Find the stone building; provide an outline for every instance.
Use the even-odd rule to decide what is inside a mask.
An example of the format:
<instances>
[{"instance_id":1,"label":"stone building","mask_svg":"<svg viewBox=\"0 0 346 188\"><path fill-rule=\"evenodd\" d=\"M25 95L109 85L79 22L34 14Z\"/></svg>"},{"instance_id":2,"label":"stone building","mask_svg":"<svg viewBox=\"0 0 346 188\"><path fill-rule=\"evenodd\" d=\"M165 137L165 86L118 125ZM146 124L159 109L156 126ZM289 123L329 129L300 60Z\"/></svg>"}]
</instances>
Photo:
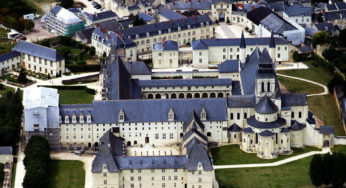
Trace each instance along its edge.
<instances>
[{"instance_id":1,"label":"stone building","mask_svg":"<svg viewBox=\"0 0 346 188\"><path fill-rule=\"evenodd\" d=\"M165 69L166 68L178 68L179 66L179 58L178 60L179 54L179 50L178 43L175 41L169 40L165 41L163 37L162 42L154 43L152 49L152 55L153 67L154 69L161 68Z\"/></svg>"},{"instance_id":2,"label":"stone building","mask_svg":"<svg viewBox=\"0 0 346 188\"><path fill-rule=\"evenodd\" d=\"M2 75L9 71L11 71L19 69L21 66L21 56L19 52L14 51L0 55L0 75Z\"/></svg>"}]
</instances>

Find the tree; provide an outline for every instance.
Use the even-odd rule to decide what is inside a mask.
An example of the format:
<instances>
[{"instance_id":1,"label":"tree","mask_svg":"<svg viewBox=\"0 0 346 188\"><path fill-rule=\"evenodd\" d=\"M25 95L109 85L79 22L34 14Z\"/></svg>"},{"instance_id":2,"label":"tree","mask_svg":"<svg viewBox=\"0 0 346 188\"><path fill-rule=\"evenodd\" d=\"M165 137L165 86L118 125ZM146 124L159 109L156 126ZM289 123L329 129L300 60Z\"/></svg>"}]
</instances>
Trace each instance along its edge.
<instances>
[{"instance_id":1,"label":"tree","mask_svg":"<svg viewBox=\"0 0 346 188\"><path fill-rule=\"evenodd\" d=\"M95 47L92 46L89 51L89 55L92 56L94 56L96 52Z\"/></svg>"},{"instance_id":2,"label":"tree","mask_svg":"<svg viewBox=\"0 0 346 188\"><path fill-rule=\"evenodd\" d=\"M61 0L61 4L60 5L65 8L72 8L73 4L74 4L74 0Z\"/></svg>"},{"instance_id":3,"label":"tree","mask_svg":"<svg viewBox=\"0 0 346 188\"><path fill-rule=\"evenodd\" d=\"M312 38L312 42L314 47L315 47L320 44L325 44L329 42L329 34L327 32L323 31L318 31L320 32L315 33Z\"/></svg>"},{"instance_id":4,"label":"tree","mask_svg":"<svg viewBox=\"0 0 346 188\"><path fill-rule=\"evenodd\" d=\"M1 164L0 162L0 187L2 187L4 178L4 164Z\"/></svg>"},{"instance_id":5,"label":"tree","mask_svg":"<svg viewBox=\"0 0 346 188\"><path fill-rule=\"evenodd\" d=\"M145 21L142 19L138 17L140 16L137 15L135 16L134 17L133 23L132 21L133 26L145 25Z\"/></svg>"},{"instance_id":6,"label":"tree","mask_svg":"<svg viewBox=\"0 0 346 188\"><path fill-rule=\"evenodd\" d=\"M34 28L35 24L32 20L25 20L24 22L24 26L26 30L30 30Z\"/></svg>"},{"instance_id":7,"label":"tree","mask_svg":"<svg viewBox=\"0 0 346 188\"><path fill-rule=\"evenodd\" d=\"M56 49L60 55L61 54L65 59L68 59L69 54L70 56L71 50L69 47L64 46L60 46L56 48Z\"/></svg>"},{"instance_id":8,"label":"tree","mask_svg":"<svg viewBox=\"0 0 346 188\"><path fill-rule=\"evenodd\" d=\"M27 79L27 74L24 69L21 69L20 73L17 79L18 82L22 84L25 84L29 82L28 77Z\"/></svg>"},{"instance_id":9,"label":"tree","mask_svg":"<svg viewBox=\"0 0 346 188\"><path fill-rule=\"evenodd\" d=\"M310 169L309 174L312 184L316 186L317 187L322 185L322 178L323 174L322 169L323 171L322 164L322 159L321 155L314 155L310 163Z\"/></svg>"},{"instance_id":10,"label":"tree","mask_svg":"<svg viewBox=\"0 0 346 188\"><path fill-rule=\"evenodd\" d=\"M327 185L329 185L331 183L333 175L333 158L331 154L330 153L323 155L323 175L322 182Z\"/></svg>"},{"instance_id":11,"label":"tree","mask_svg":"<svg viewBox=\"0 0 346 188\"><path fill-rule=\"evenodd\" d=\"M333 174L332 181L333 187L342 187L345 181L346 175L345 170L346 172L346 158L344 154L338 153L333 153L332 158L333 156Z\"/></svg>"},{"instance_id":12,"label":"tree","mask_svg":"<svg viewBox=\"0 0 346 188\"><path fill-rule=\"evenodd\" d=\"M346 29L344 29L340 31L338 39L338 43L339 43L341 47L346 47Z\"/></svg>"}]
</instances>

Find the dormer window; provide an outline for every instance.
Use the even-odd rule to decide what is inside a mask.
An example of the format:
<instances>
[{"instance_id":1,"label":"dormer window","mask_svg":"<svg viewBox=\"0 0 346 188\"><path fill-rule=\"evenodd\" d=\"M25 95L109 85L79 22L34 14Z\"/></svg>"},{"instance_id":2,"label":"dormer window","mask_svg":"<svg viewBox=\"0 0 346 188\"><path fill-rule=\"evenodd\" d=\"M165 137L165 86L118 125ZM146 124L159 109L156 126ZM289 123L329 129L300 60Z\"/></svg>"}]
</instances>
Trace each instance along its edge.
<instances>
[{"instance_id":1,"label":"dormer window","mask_svg":"<svg viewBox=\"0 0 346 188\"><path fill-rule=\"evenodd\" d=\"M171 33L171 29L169 27L168 32L169 33Z\"/></svg>"},{"instance_id":2,"label":"dormer window","mask_svg":"<svg viewBox=\"0 0 346 188\"><path fill-rule=\"evenodd\" d=\"M87 123L91 123L91 116L90 112L88 112L87 117Z\"/></svg>"},{"instance_id":3,"label":"dormer window","mask_svg":"<svg viewBox=\"0 0 346 188\"><path fill-rule=\"evenodd\" d=\"M181 31L181 27L178 27L178 31Z\"/></svg>"},{"instance_id":4,"label":"dormer window","mask_svg":"<svg viewBox=\"0 0 346 188\"><path fill-rule=\"evenodd\" d=\"M168 121L174 121L174 112L172 108L171 108L168 113Z\"/></svg>"},{"instance_id":5,"label":"dormer window","mask_svg":"<svg viewBox=\"0 0 346 188\"><path fill-rule=\"evenodd\" d=\"M190 25L188 25L188 29L190 29Z\"/></svg>"},{"instance_id":6,"label":"dormer window","mask_svg":"<svg viewBox=\"0 0 346 188\"><path fill-rule=\"evenodd\" d=\"M65 116L65 123L69 123L69 117L67 113Z\"/></svg>"},{"instance_id":7,"label":"dormer window","mask_svg":"<svg viewBox=\"0 0 346 188\"><path fill-rule=\"evenodd\" d=\"M205 26L204 25L203 21L201 24L201 27Z\"/></svg>"},{"instance_id":8,"label":"dormer window","mask_svg":"<svg viewBox=\"0 0 346 188\"><path fill-rule=\"evenodd\" d=\"M103 164L103 169L105 170L109 169L108 168L106 164Z\"/></svg>"},{"instance_id":9,"label":"dormer window","mask_svg":"<svg viewBox=\"0 0 346 188\"><path fill-rule=\"evenodd\" d=\"M121 109L119 113L119 122L124 122L125 118L125 115L122 109Z\"/></svg>"},{"instance_id":10,"label":"dormer window","mask_svg":"<svg viewBox=\"0 0 346 188\"><path fill-rule=\"evenodd\" d=\"M84 123L84 116L83 112L81 112L80 117L80 123Z\"/></svg>"},{"instance_id":11,"label":"dormer window","mask_svg":"<svg viewBox=\"0 0 346 188\"><path fill-rule=\"evenodd\" d=\"M139 35L137 33L136 35L136 39L139 39Z\"/></svg>"},{"instance_id":12,"label":"dormer window","mask_svg":"<svg viewBox=\"0 0 346 188\"><path fill-rule=\"evenodd\" d=\"M158 30L158 34L161 34L161 30Z\"/></svg>"},{"instance_id":13,"label":"dormer window","mask_svg":"<svg viewBox=\"0 0 346 188\"><path fill-rule=\"evenodd\" d=\"M200 119L202 120L206 120L207 115L205 109L203 108L200 115Z\"/></svg>"},{"instance_id":14,"label":"dormer window","mask_svg":"<svg viewBox=\"0 0 346 188\"><path fill-rule=\"evenodd\" d=\"M76 123L77 122L76 117L76 115L75 112L72 116L72 123Z\"/></svg>"},{"instance_id":15,"label":"dormer window","mask_svg":"<svg viewBox=\"0 0 346 188\"><path fill-rule=\"evenodd\" d=\"M209 22L206 22L206 25L209 26Z\"/></svg>"},{"instance_id":16,"label":"dormer window","mask_svg":"<svg viewBox=\"0 0 346 188\"><path fill-rule=\"evenodd\" d=\"M146 35L148 38L150 36L149 32L147 32Z\"/></svg>"}]
</instances>

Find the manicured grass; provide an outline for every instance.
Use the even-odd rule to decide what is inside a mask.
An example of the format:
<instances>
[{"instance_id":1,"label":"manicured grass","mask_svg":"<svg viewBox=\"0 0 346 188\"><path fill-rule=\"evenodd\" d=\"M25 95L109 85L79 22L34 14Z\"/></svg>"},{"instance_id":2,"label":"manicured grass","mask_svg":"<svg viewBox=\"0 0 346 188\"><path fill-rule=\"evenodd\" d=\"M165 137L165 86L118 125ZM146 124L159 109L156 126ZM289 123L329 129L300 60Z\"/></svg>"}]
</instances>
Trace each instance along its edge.
<instances>
[{"instance_id":1,"label":"manicured grass","mask_svg":"<svg viewBox=\"0 0 346 188\"><path fill-rule=\"evenodd\" d=\"M334 126L335 134L335 135L339 136L345 135L341 119L341 116L337 108L336 103L332 95L328 94L330 95L318 96L308 97L309 110L313 112L316 117L320 119L324 122L324 125L330 125Z\"/></svg>"},{"instance_id":2,"label":"manicured grass","mask_svg":"<svg viewBox=\"0 0 346 188\"><path fill-rule=\"evenodd\" d=\"M49 162L49 188L67 188L65 187L74 188L84 188L85 180L85 171L83 167L83 162L79 161L69 160L53 160Z\"/></svg>"},{"instance_id":3,"label":"manicured grass","mask_svg":"<svg viewBox=\"0 0 346 188\"><path fill-rule=\"evenodd\" d=\"M324 91L325 90L321 87L317 85L311 83L298 80L284 77L280 76L278 76L278 79L281 84L284 85L287 90L291 93L298 93L315 94L320 93Z\"/></svg>"},{"instance_id":4,"label":"manicured grass","mask_svg":"<svg viewBox=\"0 0 346 188\"><path fill-rule=\"evenodd\" d=\"M333 146L332 151L333 152L338 152L346 154L346 145L335 145L337 146Z\"/></svg>"},{"instance_id":5,"label":"manicured grass","mask_svg":"<svg viewBox=\"0 0 346 188\"><path fill-rule=\"evenodd\" d=\"M95 97L91 94L87 93L84 89L78 90L71 90L59 89L58 92L60 96L60 104L91 104L94 98Z\"/></svg>"},{"instance_id":6,"label":"manicured grass","mask_svg":"<svg viewBox=\"0 0 346 188\"><path fill-rule=\"evenodd\" d=\"M250 168L232 169L215 170L216 178L221 188L240 187L259 187L263 188L272 187L313 187L310 179L308 174L309 170L309 166L312 156L311 157L305 158L282 165L275 167Z\"/></svg>"},{"instance_id":7,"label":"manicured grass","mask_svg":"<svg viewBox=\"0 0 346 188\"><path fill-rule=\"evenodd\" d=\"M285 70L277 71L278 73L287 75L292 76L303 78L318 82L322 84L327 85L331 78L331 75L321 66L320 66L312 60L304 61L304 63L310 68L308 69L301 69L289 70Z\"/></svg>"},{"instance_id":8,"label":"manicured grass","mask_svg":"<svg viewBox=\"0 0 346 188\"><path fill-rule=\"evenodd\" d=\"M321 149L319 149L314 147L296 148L293 149L293 153L289 155L281 155L276 159L259 159L255 153L247 153L243 151L239 148L239 145L226 145L228 146L217 147L219 148L214 148L211 150L213 158L214 165L221 165L242 164L263 163L269 163L281 160L301 154L312 151L317 151Z\"/></svg>"}]
</instances>

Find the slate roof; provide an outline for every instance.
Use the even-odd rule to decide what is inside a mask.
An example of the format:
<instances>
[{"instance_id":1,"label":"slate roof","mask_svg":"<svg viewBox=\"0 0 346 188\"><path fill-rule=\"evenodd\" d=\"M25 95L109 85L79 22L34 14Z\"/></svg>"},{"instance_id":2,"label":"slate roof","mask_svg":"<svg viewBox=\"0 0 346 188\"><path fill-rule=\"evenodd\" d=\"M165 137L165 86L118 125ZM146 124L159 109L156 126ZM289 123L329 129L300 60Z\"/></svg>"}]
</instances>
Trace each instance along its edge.
<instances>
[{"instance_id":1,"label":"slate roof","mask_svg":"<svg viewBox=\"0 0 346 188\"><path fill-rule=\"evenodd\" d=\"M196 40L192 42L192 49L195 50L199 50L208 49L208 47L217 46L240 46L241 39L239 38L233 38L231 39L206 39ZM262 37L260 38L245 38L245 45L248 46L268 45L270 44L270 37ZM290 42L283 38L279 37L274 37L275 39L275 44L278 45L290 44Z\"/></svg>"},{"instance_id":2,"label":"slate roof","mask_svg":"<svg viewBox=\"0 0 346 188\"><path fill-rule=\"evenodd\" d=\"M260 54L258 49L257 47L249 57L242 67L242 69L240 73L243 94L246 95L254 95L255 93L255 83L256 73L258 69L258 61Z\"/></svg>"},{"instance_id":3,"label":"slate roof","mask_svg":"<svg viewBox=\"0 0 346 188\"><path fill-rule=\"evenodd\" d=\"M119 22L116 20L108 20L104 21L101 21L95 24L91 24L95 27L99 27L104 29L108 31L112 31L116 33L116 32L124 25L120 24L120 20Z\"/></svg>"},{"instance_id":4,"label":"slate roof","mask_svg":"<svg viewBox=\"0 0 346 188\"><path fill-rule=\"evenodd\" d=\"M20 55L20 53L16 51L13 51L3 54L0 55L0 62L6 61L7 60L12 59L16 57L19 57Z\"/></svg>"},{"instance_id":5,"label":"slate roof","mask_svg":"<svg viewBox=\"0 0 346 188\"><path fill-rule=\"evenodd\" d=\"M175 41L171 40L166 40L168 41L164 41L164 45L163 46L163 42L154 43L152 46L152 49L155 50L172 50L177 51L179 50L178 45L179 44Z\"/></svg>"},{"instance_id":6,"label":"slate roof","mask_svg":"<svg viewBox=\"0 0 346 188\"><path fill-rule=\"evenodd\" d=\"M306 127L305 124L302 124L298 122L295 120L291 120L291 127L290 125L289 129L294 131L299 130L301 130Z\"/></svg>"},{"instance_id":7,"label":"slate roof","mask_svg":"<svg viewBox=\"0 0 346 188\"><path fill-rule=\"evenodd\" d=\"M93 14L88 16L87 19L93 22L105 19L114 18L114 19L119 16L115 13L109 10L107 11L101 12Z\"/></svg>"},{"instance_id":8,"label":"slate roof","mask_svg":"<svg viewBox=\"0 0 346 188\"><path fill-rule=\"evenodd\" d=\"M297 28L292 25L281 17L275 14L276 13L272 13L267 16L267 17L260 21L261 24L268 30L275 34L282 34L283 32L293 30L297 30Z\"/></svg>"},{"instance_id":9,"label":"slate roof","mask_svg":"<svg viewBox=\"0 0 346 188\"><path fill-rule=\"evenodd\" d=\"M275 48L276 47L275 40L273 34L271 34L270 43L269 44L269 48Z\"/></svg>"},{"instance_id":10,"label":"slate roof","mask_svg":"<svg viewBox=\"0 0 346 188\"><path fill-rule=\"evenodd\" d=\"M261 21L272 13L273 12L269 9L265 7L261 7L263 6L260 7L255 9L247 13L247 18L257 25L259 25Z\"/></svg>"},{"instance_id":11,"label":"slate roof","mask_svg":"<svg viewBox=\"0 0 346 188\"><path fill-rule=\"evenodd\" d=\"M288 16L292 17L297 16L311 16L311 15L313 11L313 7L309 6L302 6L295 4L292 5L287 8L286 8L285 12Z\"/></svg>"},{"instance_id":12,"label":"slate roof","mask_svg":"<svg viewBox=\"0 0 346 188\"><path fill-rule=\"evenodd\" d=\"M233 96L239 95L243 94L241 92L241 86L240 81L232 81L232 91L231 92Z\"/></svg>"},{"instance_id":13,"label":"slate roof","mask_svg":"<svg viewBox=\"0 0 346 188\"><path fill-rule=\"evenodd\" d=\"M186 168L187 161L186 156L182 155L179 155L175 156L128 156L122 157L124 156L119 156L115 157L120 169L169 169Z\"/></svg>"},{"instance_id":14,"label":"slate roof","mask_svg":"<svg viewBox=\"0 0 346 188\"><path fill-rule=\"evenodd\" d=\"M187 160L186 169L189 171L193 171L197 170L198 164L201 163L203 167L203 170L208 171L213 170L212 162L205 145L201 143L197 143L193 145L192 145L187 154Z\"/></svg>"},{"instance_id":15,"label":"slate roof","mask_svg":"<svg viewBox=\"0 0 346 188\"><path fill-rule=\"evenodd\" d=\"M154 18L149 15L145 13L141 12L139 14L138 12L138 17L142 19L146 22L149 22L153 20L153 19Z\"/></svg>"},{"instance_id":16,"label":"slate roof","mask_svg":"<svg viewBox=\"0 0 346 188\"><path fill-rule=\"evenodd\" d=\"M130 28L124 29L119 31L123 36L127 38L129 37L132 39L136 39L136 34L140 38L148 37L146 36L148 32L150 36L154 36L159 34L159 30L160 30L162 35L168 33L169 29L170 29L172 33L178 31L178 27L180 27L182 31L188 29L188 25L190 25L190 28L200 28L202 23L205 25L209 24L210 25L214 24L213 23L211 19L210 19L208 15L199 15L201 16L191 17L185 18L177 20L163 22L151 24L137 26Z\"/></svg>"},{"instance_id":17,"label":"slate roof","mask_svg":"<svg viewBox=\"0 0 346 188\"><path fill-rule=\"evenodd\" d=\"M246 128L244 128L243 131L245 133L253 133L253 132L252 128L248 127Z\"/></svg>"},{"instance_id":18,"label":"slate roof","mask_svg":"<svg viewBox=\"0 0 346 188\"><path fill-rule=\"evenodd\" d=\"M278 112L278 109L274 102L267 96L264 96L255 106L255 110L257 113L264 114L272 114Z\"/></svg>"},{"instance_id":19,"label":"slate roof","mask_svg":"<svg viewBox=\"0 0 346 188\"><path fill-rule=\"evenodd\" d=\"M56 62L56 61L60 61L64 59L64 57L57 52L57 50L43 46L36 44L23 41L19 41L15 47L11 50L27 54L45 59Z\"/></svg>"},{"instance_id":20,"label":"slate roof","mask_svg":"<svg viewBox=\"0 0 346 188\"><path fill-rule=\"evenodd\" d=\"M192 86L231 86L232 84L232 80L230 79L220 79L216 78L214 79L167 79L147 80L139 80L138 82L140 87L173 87Z\"/></svg>"},{"instance_id":21,"label":"slate roof","mask_svg":"<svg viewBox=\"0 0 346 188\"><path fill-rule=\"evenodd\" d=\"M335 4L339 11L340 10L345 10L346 8L346 3L342 1L337 1L339 2L335 2Z\"/></svg>"},{"instance_id":22,"label":"slate roof","mask_svg":"<svg viewBox=\"0 0 346 188\"><path fill-rule=\"evenodd\" d=\"M338 9L336 7L335 4L327 4L327 7L328 11L334 11Z\"/></svg>"},{"instance_id":23,"label":"slate roof","mask_svg":"<svg viewBox=\"0 0 346 188\"><path fill-rule=\"evenodd\" d=\"M346 10L342 10L338 11L327 12L321 17L324 17L324 20L327 21L333 21L339 19L345 19L346 15Z\"/></svg>"},{"instance_id":24,"label":"slate roof","mask_svg":"<svg viewBox=\"0 0 346 188\"><path fill-rule=\"evenodd\" d=\"M305 106L307 105L307 101L306 94L281 94L281 102L282 107L289 106Z\"/></svg>"},{"instance_id":25,"label":"slate roof","mask_svg":"<svg viewBox=\"0 0 346 188\"><path fill-rule=\"evenodd\" d=\"M195 1L188 2L182 1L177 1L176 3L175 1L172 7L172 10L211 10L211 2L209 1L199 1L201 2Z\"/></svg>"},{"instance_id":26,"label":"slate roof","mask_svg":"<svg viewBox=\"0 0 346 188\"><path fill-rule=\"evenodd\" d=\"M232 124L228 129L228 131L233 132L238 132L242 131L242 128L237 125L236 123Z\"/></svg>"},{"instance_id":27,"label":"slate roof","mask_svg":"<svg viewBox=\"0 0 346 188\"><path fill-rule=\"evenodd\" d=\"M336 30L335 26L331 23L323 22L319 22L321 23L316 23L315 26L318 30L319 31L325 31L330 35L332 35Z\"/></svg>"},{"instance_id":28,"label":"slate roof","mask_svg":"<svg viewBox=\"0 0 346 188\"><path fill-rule=\"evenodd\" d=\"M254 107L256 103L256 99L254 95L244 95L236 96L232 95L227 97L227 107L232 108L252 108Z\"/></svg>"},{"instance_id":29,"label":"slate roof","mask_svg":"<svg viewBox=\"0 0 346 188\"><path fill-rule=\"evenodd\" d=\"M171 108L173 109L175 118L174 119L175 122L182 122L186 121L193 110L195 111L198 117L203 107L206 111L207 117L207 121L227 121L226 108L226 99L222 98L213 98L211 99L176 99L164 100L166 99L158 100L130 100L108 101L94 101L92 105L92 118L93 122L98 123L118 123L118 115L121 109L123 110L125 117L125 122L168 122L168 113ZM60 113L64 116L64 104L60 108Z\"/></svg>"},{"instance_id":30,"label":"slate roof","mask_svg":"<svg viewBox=\"0 0 346 188\"><path fill-rule=\"evenodd\" d=\"M334 126L320 126L320 133L323 134L334 134Z\"/></svg>"},{"instance_id":31,"label":"slate roof","mask_svg":"<svg viewBox=\"0 0 346 188\"><path fill-rule=\"evenodd\" d=\"M109 130L100 138L100 142L102 146L103 144L107 145L110 144L110 148L113 156L124 156L126 151L125 152L125 148L124 139L116 136Z\"/></svg>"},{"instance_id":32,"label":"slate roof","mask_svg":"<svg viewBox=\"0 0 346 188\"><path fill-rule=\"evenodd\" d=\"M196 127L192 127L187 133L183 135L183 141L185 141L195 134L197 135L206 142L208 142L208 138L202 133L199 131L198 131Z\"/></svg>"},{"instance_id":33,"label":"slate roof","mask_svg":"<svg viewBox=\"0 0 346 188\"><path fill-rule=\"evenodd\" d=\"M261 129L265 129L278 128L284 126L286 124L286 120L280 117L275 121L271 122L261 122L255 119L255 116L251 116L251 117L247 119L248 126L249 125L253 127Z\"/></svg>"},{"instance_id":34,"label":"slate roof","mask_svg":"<svg viewBox=\"0 0 346 188\"><path fill-rule=\"evenodd\" d=\"M267 130L260 132L259 135L264 137L273 136L274 134L274 133L268 130Z\"/></svg>"},{"instance_id":35,"label":"slate roof","mask_svg":"<svg viewBox=\"0 0 346 188\"><path fill-rule=\"evenodd\" d=\"M308 113L307 122L311 124L316 124L316 122L313 114L310 110Z\"/></svg>"},{"instance_id":36,"label":"slate roof","mask_svg":"<svg viewBox=\"0 0 346 188\"><path fill-rule=\"evenodd\" d=\"M223 63L219 64L218 65L218 72L221 73L237 73L241 70L238 69L240 68L239 63L240 63L239 60L225 60Z\"/></svg>"},{"instance_id":37,"label":"slate roof","mask_svg":"<svg viewBox=\"0 0 346 188\"><path fill-rule=\"evenodd\" d=\"M118 172L119 170L119 168L116 162L115 157L112 153L110 148L105 144L103 145L101 145L97 154L93 161L92 166L92 170L90 170L94 173L98 173L102 172L103 168L104 165L108 166L107 167L108 172Z\"/></svg>"},{"instance_id":38,"label":"slate roof","mask_svg":"<svg viewBox=\"0 0 346 188\"><path fill-rule=\"evenodd\" d=\"M124 65L127 71L132 75L151 75L152 73L151 68L147 66L144 62L123 62Z\"/></svg>"},{"instance_id":39,"label":"slate roof","mask_svg":"<svg viewBox=\"0 0 346 188\"><path fill-rule=\"evenodd\" d=\"M13 155L13 148L10 146L1 146L0 149L0 155Z\"/></svg>"},{"instance_id":40,"label":"slate roof","mask_svg":"<svg viewBox=\"0 0 346 188\"><path fill-rule=\"evenodd\" d=\"M282 128L280 132L282 133L286 133L291 131L290 130L286 128Z\"/></svg>"},{"instance_id":41,"label":"slate roof","mask_svg":"<svg viewBox=\"0 0 346 188\"><path fill-rule=\"evenodd\" d=\"M246 44L243 31L242 32L240 42L240 43L239 47L242 48L246 48Z\"/></svg>"},{"instance_id":42,"label":"slate roof","mask_svg":"<svg viewBox=\"0 0 346 188\"><path fill-rule=\"evenodd\" d=\"M85 39L90 40L93 32L95 28L89 28L87 29L86 29L76 32L76 35L78 35L80 39L84 40Z\"/></svg>"},{"instance_id":43,"label":"slate roof","mask_svg":"<svg viewBox=\"0 0 346 188\"><path fill-rule=\"evenodd\" d=\"M164 17L169 20L176 20L184 18L185 16L182 15L173 11L168 9L164 9L163 11L159 13L159 15Z\"/></svg>"},{"instance_id":44,"label":"slate roof","mask_svg":"<svg viewBox=\"0 0 346 188\"><path fill-rule=\"evenodd\" d=\"M107 31L103 32L102 33L101 28L96 27L92 33L98 36L96 40L108 46L112 46L112 44L117 48L127 48L134 47L137 45L133 41L125 37L123 37L116 33L112 31Z\"/></svg>"}]
</instances>

